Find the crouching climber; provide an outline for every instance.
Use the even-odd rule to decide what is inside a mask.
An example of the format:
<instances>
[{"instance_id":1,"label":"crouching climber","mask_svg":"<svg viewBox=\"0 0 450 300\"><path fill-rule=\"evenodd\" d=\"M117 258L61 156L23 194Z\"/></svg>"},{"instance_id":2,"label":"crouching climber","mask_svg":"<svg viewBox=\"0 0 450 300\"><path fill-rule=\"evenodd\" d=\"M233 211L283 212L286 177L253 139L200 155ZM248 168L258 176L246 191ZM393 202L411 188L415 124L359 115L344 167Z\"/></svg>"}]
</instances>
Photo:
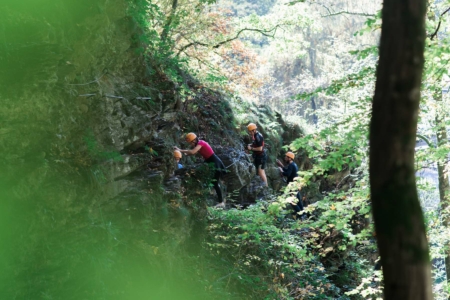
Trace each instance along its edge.
<instances>
[{"instance_id":1,"label":"crouching climber","mask_svg":"<svg viewBox=\"0 0 450 300\"><path fill-rule=\"evenodd\" d=\"M193 133L188 133L185 138L186 142L190 144L193 148L189 150L184 150L174 147L174 149L183 153L187 155L194 155L198 152L204 158L204 162L209 164L213 164L214 168L214 175L212 179L213 186L217 194L219 203L217 206L220 207L225 207L225 203L219 183L220 178L226 173L226 169L223 163L220 159L214 152L210 145L205 141L197 139L199 138Z\"/></svg>"},{"instance_id":2,"label":"crouching climber","mask_svg":"<svg viewBox=\"0 0 450 300\"><path fill-rule=\"evenodd\" d=\"M304 209L302 197L301 191L301 187L299 187L298 190L297 195L296 193L297 202L291 202L291 207L294 212L293 215L295 219L297 219L299 215L299 212L303 211Z\"/></svg>"},{"instance_id":3,"label":"crouching climber","mask_svg":"<svg viewBox=\"0 0 450 300\"><path fill-rule=\"evenodd\" d=\"M287 177L286 183L288 184L292 182L298 175L298 167L294 160L296 155L292 152L286 152L284 159L286 166L279 160L276 161L281 175ZM303 211L303 207L301 191L301 187L297 191L296 197L298 201L296 202L291 202L290 205L294 212L294 216L297 216L300 211Z\"/></svg>"},{"instance_id":4,"label":"crouching climber","mask_svg":"<svg viewBox=\"0 0 450 300\"><path fill-rule=\"evenodd\" d=\"M266 186L268 186L265 170L266 161L267 159L264 147L264 139L261 133L257 132L257 127L254 123L250 123L247 127L247 129L253 140L252 144L247 145L248 150L252 151L252 155L257 172L257 175L259 175Z\"/></svg>"},{"instance_id":5,"label":"crouching climber","mask_svg":"<svg viewBox=\"0 0 450 300\"><path fill-rule=\"evenodd\" d=\"M182 169L183 167L183 166L180 162L180 161L182 157L182 153L178 150L174 150L174 158L176 162L177 166L177 169Z\"/></svg>"}]
</instances>

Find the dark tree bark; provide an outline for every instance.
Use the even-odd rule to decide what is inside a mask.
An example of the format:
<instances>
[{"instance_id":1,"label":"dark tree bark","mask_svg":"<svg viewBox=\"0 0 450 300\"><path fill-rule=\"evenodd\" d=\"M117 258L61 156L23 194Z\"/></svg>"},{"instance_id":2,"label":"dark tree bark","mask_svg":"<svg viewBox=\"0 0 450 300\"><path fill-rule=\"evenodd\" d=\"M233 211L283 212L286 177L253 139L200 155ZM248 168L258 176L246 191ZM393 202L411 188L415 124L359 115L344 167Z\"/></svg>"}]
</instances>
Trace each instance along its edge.
<instances>
[{"instance_id":1,"label":"dark tree bark","mask_svg":"<svg viewBox=\"0 0 450 300\"><path fill-rule=\"evenodd\" d=\"M418 198L415 181L414 162L414 154L421 81L424 59L423 55L425 36L424 26L426 6L426 0L384 0L382 12L382 29L380 45L380 54L370 130L370 176L372 205L378 245L384 277L384 289L385 299L399 300L414 299L423 300L432 299L431 280L431 271L423 215Z\"/></svg>"}]
</instances>

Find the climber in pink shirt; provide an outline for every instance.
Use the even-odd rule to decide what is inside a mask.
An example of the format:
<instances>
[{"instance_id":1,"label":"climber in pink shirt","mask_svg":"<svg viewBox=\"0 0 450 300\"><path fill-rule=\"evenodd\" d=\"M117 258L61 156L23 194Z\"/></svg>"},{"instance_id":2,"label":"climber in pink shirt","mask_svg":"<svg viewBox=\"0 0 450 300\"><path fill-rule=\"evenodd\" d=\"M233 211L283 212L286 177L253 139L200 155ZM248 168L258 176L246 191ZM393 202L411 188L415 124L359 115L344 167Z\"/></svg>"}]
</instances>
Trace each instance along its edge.
<instances>
[{"instance_id":1,"label":"climber in pink shirt","mask_svg":"<svg viewBox=\"0 0 450 300\"><path fill-rule=\"evenodd\" d=\"M204 162L214 164L215 171L213 179L213 186L217 194L219 202L218 207L224 207L225 205L221 189L219 185L219 180L221 176L225 174L226 169L223 163L220 159L214 152L210 145L205 141L197 139L199 138L193 133L188 133L185 138L187 142L191 144L193 148L189 150L184 150L174 147L174 149L179 151L187 155L194 155L198 152L204 158Z\"/></svg>"}]
</instances>

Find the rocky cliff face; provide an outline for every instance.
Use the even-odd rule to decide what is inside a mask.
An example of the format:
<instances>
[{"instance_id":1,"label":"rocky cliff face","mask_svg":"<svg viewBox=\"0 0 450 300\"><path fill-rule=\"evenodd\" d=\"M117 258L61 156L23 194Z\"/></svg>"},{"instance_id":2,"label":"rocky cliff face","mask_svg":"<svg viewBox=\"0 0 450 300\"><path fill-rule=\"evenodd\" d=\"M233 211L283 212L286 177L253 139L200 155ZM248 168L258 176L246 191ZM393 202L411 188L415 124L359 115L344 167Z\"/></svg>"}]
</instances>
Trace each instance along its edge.
<instances>
[{"instance_id":1,"label":"rocky cliff face","mask_svg":"<svg viewBox=\"0 0 450 300\"><path fill-rule=\"evenodd\" d=\"M176 145L187 147L183 142L183 134L192 131L210 143L231 171L226 179L228 192L238 192L249 184L255 173L247 155L243 151L244 129L248 122L257 122L267 141L270 155L269 166L281 152L281 148L302 133L299 128L285 123L280 115L266 107L259 107L241 102L237 106L245 106L245 113L232 108L232 97L203 87L187 74L182 74L184 86L172 81L164 72L141 53L142 47L138 40L142 29L136 26L126 1L116 0L113 4L100 1L93 3L86 1L75 5L42 7L38 9L32 5L17 24L15 18L21 14L10 8L11 15L5 22L6 31L12 34L5 39L12 41L6 49L8 58L6 67L16 66L14 74L1 73L6 88L2 91L3 104L1 114L4 125L2 129L6 137L1 144L6 153L14 153L3 165L12 173L17 172L18 176L32 165L41 166L46 161L62 168L62 173L71 173L71 169L86 170L102 182L119 183L119 179L139 169L147 169L161 172L166 180L173 172L174 168L171 148ZM277 172L270 167L267 171L272 186L278 188L280 184ZM187 165L199 161L194 158L185 158L183 162ZM21 28L20 39L14 28ZM26 67L20 69L24 61L30 62ZM34 19L34 13L39 13L42 17Z\"/></svg>"}]
</instances>

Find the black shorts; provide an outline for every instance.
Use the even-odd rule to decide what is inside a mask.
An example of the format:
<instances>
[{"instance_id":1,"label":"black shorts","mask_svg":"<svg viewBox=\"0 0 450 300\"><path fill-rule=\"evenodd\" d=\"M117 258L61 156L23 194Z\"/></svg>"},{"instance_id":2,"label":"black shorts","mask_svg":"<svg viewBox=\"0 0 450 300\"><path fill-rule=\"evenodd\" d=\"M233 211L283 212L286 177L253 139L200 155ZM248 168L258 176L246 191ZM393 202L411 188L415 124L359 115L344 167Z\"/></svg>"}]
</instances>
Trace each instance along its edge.
<instances>
[{"instance_id":1,"label":"black shorts","mask_svg":"<svg viewBox=\"0 0 450 300\"><path fill-rule=\"evenodd\" d=\"M214 169L215 173L214 174L214 178L218 179L220 177L226 174L226 168L223 163L220 159L216 154L213 154L211 157L204 161L209 164L213 164Z\"/></svg>"},{"instance_id":2,"label":"black shorts","mask_svg":"<svg viewBox=\"0 0 450 300\"><path fill-rule=\"evenodd\" d=\"M254 164L257 170L260 169L264 170L266 165L266 156L264 153L263 155L255 156L254 157Z\"/></svg>"}]
</instances>

